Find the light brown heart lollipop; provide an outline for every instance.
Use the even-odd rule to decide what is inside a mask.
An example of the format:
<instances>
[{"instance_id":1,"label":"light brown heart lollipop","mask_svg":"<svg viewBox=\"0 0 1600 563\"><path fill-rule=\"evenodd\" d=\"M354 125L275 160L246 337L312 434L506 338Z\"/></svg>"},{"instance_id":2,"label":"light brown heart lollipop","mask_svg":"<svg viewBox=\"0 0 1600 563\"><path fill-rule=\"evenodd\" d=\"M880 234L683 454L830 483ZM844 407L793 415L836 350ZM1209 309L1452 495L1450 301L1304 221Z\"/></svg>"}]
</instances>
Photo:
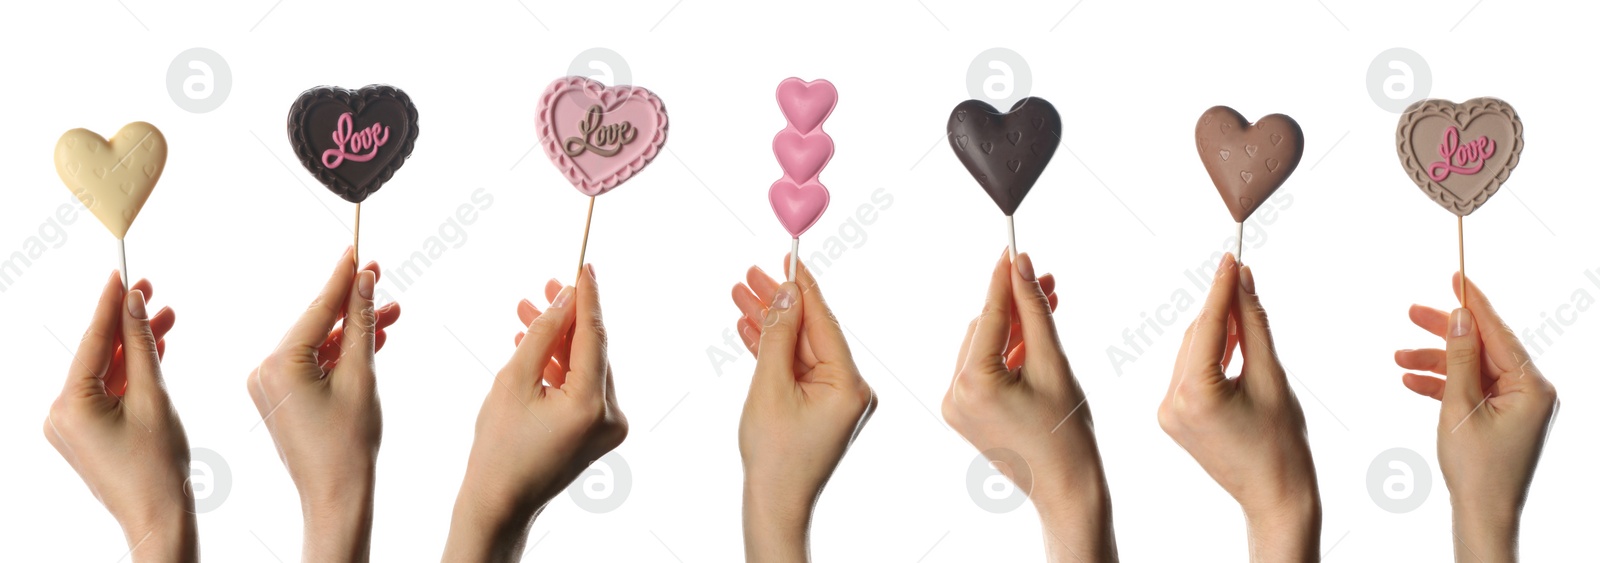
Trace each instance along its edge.
<instances>
[{"instance_id":1,"label":"light brown heart lollipop","mask_svg":"<svg viewBox=\"0 0 1600 563\"><path fill-rule=\"evenodd\" d=\"M146 122L133 122L124 126L108 140L93 132L82 128L70 130L61 136L55 147L54 160L58 174L68 189L118 238L124 282L128 283L124 239L128 230L152 192L164 169L167 152L166 140L157 128Z\"/></svg>"},{"instance_id":2,"label":"light brown heart lollipop","mask_svg":"<svg viewBox=\"0 0 1600 563\"><path fill-rule=\"evenodd\" d=\"M1481 97L1458 104L1446 100L1434 99L1422 100L1409 107L1399 120L1396 133L1397 152L1401 163L1411 179L1426 195L1458 217L1458 248L1461 270L1461 300L1465 303L1464 245L1464 217L1475 211L1496 193L1518 163L1523 146L1523 126L1517 113L1509 104L1496 98Z\"/></svg>"},{"instance_id":3,"label":"light brown heart lollipop","mask_svg":"<svg viewBox=\"0 0 1600 563\"><path fill-rule=\"evenodd\" d=\"M1215 186L1238 225L1238 244L1236 259L1242 254L1243 225L1247 218L1281 187L1297 167L1302 157L1304 144L1303 132L1296 121L1283 114L1268 115L1252 124L1241 114L1227 106L1215 106L1203 113L1196 125L1195 137L1198 153Z\"/></svg>"}]
</instances>

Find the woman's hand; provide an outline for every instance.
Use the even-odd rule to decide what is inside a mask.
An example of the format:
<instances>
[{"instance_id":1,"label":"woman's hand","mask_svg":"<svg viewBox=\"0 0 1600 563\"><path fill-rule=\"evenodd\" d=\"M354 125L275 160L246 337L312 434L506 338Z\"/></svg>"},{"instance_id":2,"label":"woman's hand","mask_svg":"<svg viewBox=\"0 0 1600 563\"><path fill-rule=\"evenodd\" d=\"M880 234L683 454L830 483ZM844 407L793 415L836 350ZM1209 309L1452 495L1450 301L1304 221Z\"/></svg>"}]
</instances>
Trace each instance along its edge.
<instances>
[{"instance_id":1,"label":"woman's hand","mask_svg":"<svg viewBox=\"0 0 1600 563\"><path fill-rule=\"evenodd\" d=\"M1202 311L1184 335L1169 391L1158 409L1159 425L1241 504L1247 520L1252 561L1317 561L1321 518L1320 498L1303 413L1276 354L1265 312L1255 291L1253 275L1247 266L1241 270L1231 253L1223 258ZM1236 344L1244 360L1240 376L1231 379L1224 375Z\"/></svg>"},{"instance_id":2,"label":"woman's hand","mask_svg":"<svg viewBox=\"0 0 1600 563\"><path fill-rule=\"evenodd\" d=\"M274 441L277 450L299 492L304 518L304 559L313 560L363 561L369 556L375 470L381 434L381 414L376 386L374 354L386 341L385 329L399 318L400 308L395 302L374 311L373 291L381 272L374 262L357 272L352 249L346 250L322 291L272 353L247 378L248 391Z\"/></svg>"},{"instance_id":3,"label":"woman's hand","mask_svg":"<svg viewBox=\"0 0 1600 563\"><path fill-rule=\"evenodd\" d=\"M876 406L876 396L857 370L842 331L807 268L801 266L795 282L779 283L754 266L747 273L747 283L734 286L732 298L743 314L736 322L745 344L758 359L740 424L739 445L744 467L744 523L746 558L752 561L807 561L810 517L822 489Z\"/></svg>"},{"instance_id":4,"label":"woman's hand","mask_svg":"<svg viewBox=\"0 0 1600 563\"><path fill-rule=\"evenodd\" d=\"M1539 371L1524 348L1481 291L1468 280L1465 307L1450 313L1416 304L1409 309L1412 323L1445 340L1445 349L1397 350L1394 361L1402 368L1439 374L1445 379L1407 372L1402 381L1408 389L1441 402L1437 443L1439 464L1451 494L1457 561L1489 560L1514 561L1521 513L1542 448L1560 406L1554 387ZM1459 273L1452 284L1460 298Z\"/></svg>"},{"instance_id":5,"label":"woman's hand","mask_svg":"<svg viewBox=\"0 0 1600 563\"><path fill-rule=\"evenodd\" d=\"M594 270L586 265L575 289L551 280L544 290L550 306L542 312L524 299L518 306L518 317L528 328L515 336L516 352L496 377L480 411L467 469L455 506L444 559L448 561L519 561L533 520L544 507L595 461L621 444L629 431L626 419L618 406Z\"/></svg>"},{"instance_id":6,"label":"woman's hand","mask_svg":"<svg viewBox=\"0 0 1600 563\"><path fill-rule=\"evenodd\" d=\"M113 273L101 291L96 311L72 361L62 393L52 405L42 428L46 437L122 527L134 561L198 561L198 543L192 490L187 486L190 475L190 451L183 427L165 389L160 364L164 349L164 336L174 325L175 315L168 307L148 316L146 297L153 294L152 284L142 279L124 294L121 274Z\"/></svg>"},{"instance_id":7,"label":"woman's hand","mask_svg":"<svg viewBox=\"0 0 1600 563\"><path fill-rule=\"evenodd\" d=\"M1035 277L1030 257L1026 253L1018 255L1015 269L1004 254L994 268L983 313L971 322L959 351L955 374L941 407L946 421L1032 499L1047 533L1045 542L1054 560L1087 557L1086 561L1113 561L1117 559L1109 495L1086 397L1075 379L1061 346L1052 314L1056 304L1053 276Z\"/></svg>"}]
</instances>

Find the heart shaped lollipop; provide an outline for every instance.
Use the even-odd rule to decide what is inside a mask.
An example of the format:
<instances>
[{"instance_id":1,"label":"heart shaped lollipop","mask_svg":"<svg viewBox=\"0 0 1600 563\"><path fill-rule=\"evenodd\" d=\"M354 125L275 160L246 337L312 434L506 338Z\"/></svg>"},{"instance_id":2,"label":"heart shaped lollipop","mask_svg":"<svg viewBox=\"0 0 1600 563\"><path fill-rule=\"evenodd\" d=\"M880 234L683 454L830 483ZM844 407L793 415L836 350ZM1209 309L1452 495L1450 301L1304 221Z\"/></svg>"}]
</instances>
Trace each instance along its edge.
<instances>
[{"instance_id":1,"label":"heart shaped lollipop","mask_svg":"<svg viewBox=\"0 0 1600 563\"><path fill-rule=\"evenodd\" d=\"M331 191L348 201L359 204L382 187L405 162L411 153L418 135L418 112L409 97L400 89L385 85L369 85L356 90L327 86L312 88L302 93L291 107L288 119L288 135L294 151L301 164Z\"/></svg>"},{"instance_id":2,"label":"heart shaped lollipop","mask_svg":"<svg viewBox=\"0 0 1600 563\"><path fill-rule=\"evenodd\" d=\"M1281 114L1269 115L1252 124L1236 111L1226 106L1215 106L1203 113L1195 128L1195 140L1199 155L1214 184L1235 221L1241 224L1282 185L1297 167L1302 157L1304 141L1301 128L1292 118Z\"/></svg>"},{"instance_id":3,"label":"heart shaped lollipop","mask_svg":"<svg viewBox=\"0 0 1600 563\"><path fill-rule=\"evenodd\" d=\"M666 141L668 126L667 114L662 101L649 90L634 86L607 87L597 81L581 76L569 76L554 81L545 90L538 102L536 130L545 153L568 180L583 194L593 197L615 188L635 175L655 158Z\"/></svg>"},{"instance_id":4,"label":"heart shaped lollipop","mask_svg":"<svg viewBox=\"0 0 1600 563\"><path fill-rule=\"evenodd\" d=\"M799 237L817 222L826 209L830 198L828 190L817 178L834 153L834 145L830 136L822 129L822 125L837 104L837 91L831 83L822 79L809 82L793 77L781 81L775 96L788 125L773 138L772 149L785 175L769 188L769 202L780 222L792 237L788 278L793 281L798 263Z\"/></svg>"},{"instance_id":5,"label":"heart shaped lollipop","mask_svg":"<svg viewBox=\"0 0 1600 563\"><path fill-rule=\"evenodd\" d=\"M1060 117L1053 105L1041 98L1030 97L1018 100L1008 112L1001 113L987 103L977 100L969 100L958 104L952 112L947 124L949 143L960 161L1007 217L1012 216L1040 176L1060 143L1062 127Z\"/></svg>"},{"instance_id":6,"label":"heart shaped lollipop","mask_svg":"<svg viewBox=\"0 0 1600 563\"><path fill-rule=\"evenodd\" d=\"M1484 97L1457 104L1446 100L1432 99L1419 101L1408 108L1399 121L1396 134L1397 149L1401 163L1414 183L1429 197L1446 209L1459 216L1469 215L1496 193L1518 163L1523 146L1523 128L1519 116L1509 104L1499 99Z\"/></svg>"},{"instance_id":7,"label":"heart shaped lollipop","mask_svg":"<svg viewBox=\"0 0 1600 563\"><path fill-rule=\"evenodd\" d=\"M163 171L167 154L167 146L162 132L147 122L134 122L126 125L108 140L86 129L73 129L62 135L56 144L54 158L58 175L68 188L119 240L123 238L152 192Z\"/></svg>"}]
</instances>

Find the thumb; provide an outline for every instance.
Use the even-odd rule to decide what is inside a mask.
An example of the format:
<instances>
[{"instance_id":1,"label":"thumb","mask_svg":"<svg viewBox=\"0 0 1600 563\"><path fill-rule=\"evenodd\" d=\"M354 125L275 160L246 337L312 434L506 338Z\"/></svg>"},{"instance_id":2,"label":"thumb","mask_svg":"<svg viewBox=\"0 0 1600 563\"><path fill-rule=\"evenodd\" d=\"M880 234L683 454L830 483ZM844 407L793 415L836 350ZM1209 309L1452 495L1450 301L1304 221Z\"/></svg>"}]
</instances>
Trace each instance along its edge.
<instances>
[{"instance_id":1,"label":"thumb","mask_svg":"<svg viewBox=\"0 0 1600 563\"><path fill-rule=\"evenodd\" d=\"M124 294L121 327L124 366L127 380L127 394L146 401L164 392L161 376L156 339L151 329L143 290L133 289Z\"/></svg>"},{"instance_id":2,"label":"thumb","mask_svg":"<svg viewBox=\"0 0 1600 563\"><path fill-rule=\"evenodd\" d=\"M1479 332L1470 311L1465 308L1455 309L1450 318L1446 342L1447 373L1445 395L1445 400L1455 403L1457 407L1475 409L1484 398L1481 380L1481 342Z\"/></svg>"},{"instance_id":3,"label":"thumb","mask_svg":"<svg viewBox=\"0 0 1600 563\"><path fill-rule=\"evenodd\" d=\"M762 386L772 389L783 389L793 385L795 377L793 366L803 310L799 288L794 282L785 282L778 288L764 318L754 379L751 386Z\"/></svg>"},{"instance_id":4,"label":"thumb","mask_svg":"<svg viewBox=\"0 0 1600 563\"><path fill-rule=\"evenodd\" d=\"M376 323L376 316L373 305L373 299L376 275L372 270L360 269L352 281L352 290L348 292L348 296L343 323L342 349L334 373L349 372L344 367L359 368L356 373L365 375L360 377L372 378Z\"/></svg>"},{"instance_id":5,"label":"thumb","mask_svg":"<svg viewBox=\"0 0 1600 563\"><path fill-rule=\"evenodd\" d=\"M1053 319L1047 296L1035 275L1030 255L1021 252L1017 257L1010 281L1023 335L1023 342L1029 344L1024 348L1026 361L1037 366L1050 368L1057 371L1065 367L1065 356L1060 353L1061 347L1056 325Z\"/></svg>"}]
</instances>

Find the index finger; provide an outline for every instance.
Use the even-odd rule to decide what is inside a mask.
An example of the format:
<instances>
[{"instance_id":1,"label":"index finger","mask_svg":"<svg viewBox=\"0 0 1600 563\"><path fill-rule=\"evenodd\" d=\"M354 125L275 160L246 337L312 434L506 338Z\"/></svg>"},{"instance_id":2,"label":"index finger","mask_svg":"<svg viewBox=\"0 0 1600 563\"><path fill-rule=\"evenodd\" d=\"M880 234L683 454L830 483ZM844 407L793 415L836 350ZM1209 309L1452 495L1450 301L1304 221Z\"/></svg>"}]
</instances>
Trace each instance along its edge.
<instances>
[{"instance_id":1,"label":"index finger","mask_svg":"<svg viewBox=\"0 0 1600 563\"><path fill-rule=\"evenodd\" d=\"M355 266L352 253L354 248L347 247L337 264L334 271L317 297L286 335L279 347L290 346L314 348L320 346L343 313L350 288L352 287L355 274Z\"/></svg>"}]
</instances>

